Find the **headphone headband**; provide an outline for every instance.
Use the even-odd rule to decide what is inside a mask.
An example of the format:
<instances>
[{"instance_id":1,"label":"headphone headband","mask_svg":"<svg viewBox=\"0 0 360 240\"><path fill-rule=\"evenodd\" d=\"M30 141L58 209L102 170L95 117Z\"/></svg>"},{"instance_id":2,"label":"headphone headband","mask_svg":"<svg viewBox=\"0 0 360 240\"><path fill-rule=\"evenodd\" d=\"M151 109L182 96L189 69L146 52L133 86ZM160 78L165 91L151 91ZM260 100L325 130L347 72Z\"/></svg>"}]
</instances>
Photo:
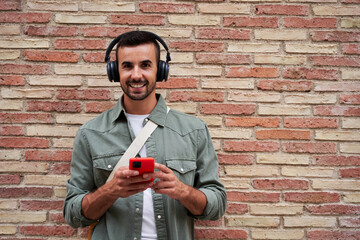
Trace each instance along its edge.
<instances>
[{"instance_id":1,"label":"headphone headband","mask_svg":"<svg viewBox=\"0 0 360 240\"><path fill-rule=\"evenodd\" d=\"M105 62L109 62L110 60L110 54L113 48L120 40L125 33L123 33L114 39L109 45L106 51L105 60ZM169 50L166 44L162 38L155 34L151 32L147 31L141 31L150 34L159 42L160 42L163 47L164 47L167 52L166 59L166 63L167 63L172 60L171 59Z\"/></svg>"}]
</instances>

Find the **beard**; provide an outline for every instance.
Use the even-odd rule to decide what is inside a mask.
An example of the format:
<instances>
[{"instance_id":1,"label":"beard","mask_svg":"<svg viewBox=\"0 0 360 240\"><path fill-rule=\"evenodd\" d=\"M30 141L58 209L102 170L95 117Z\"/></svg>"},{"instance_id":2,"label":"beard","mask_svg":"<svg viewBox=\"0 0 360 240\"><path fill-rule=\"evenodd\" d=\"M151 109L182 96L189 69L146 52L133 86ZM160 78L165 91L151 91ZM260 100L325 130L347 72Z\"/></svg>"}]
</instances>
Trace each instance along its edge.
<instances>
[{"instance_id":1,"label":"beard","mask_svg":"<svg viewBox=\"0 0 360 240\"><path fill-rule=\"evenodd\" d=\"M139 81L135 80L131 80L126 82L124 83L126 84L120 84L123 91L125 95L129 97L132 100L143 100L147 98L154 90L155 92L156 82L154 82L151 84L146 80L141 80ZM137 86L141 86L142 87L137 87Z\"/></svg>"}]
</instances>

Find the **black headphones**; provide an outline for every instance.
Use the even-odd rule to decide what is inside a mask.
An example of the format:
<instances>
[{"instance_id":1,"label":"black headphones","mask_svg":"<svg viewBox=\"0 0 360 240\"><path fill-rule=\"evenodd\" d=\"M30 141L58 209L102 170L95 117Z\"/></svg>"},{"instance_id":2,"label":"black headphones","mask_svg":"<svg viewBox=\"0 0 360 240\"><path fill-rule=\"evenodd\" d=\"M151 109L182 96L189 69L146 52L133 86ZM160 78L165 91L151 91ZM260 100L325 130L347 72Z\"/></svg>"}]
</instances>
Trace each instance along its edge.
<instances>
[{"instance_id":1,"label":"black headphones","mask_svg":"<svg viewBox=\"0 0 360 240\"><path fill-rule=\"evenodd\" d=\"M114 46L117 44L124 34L121 34L112 41L109 45L106 51L105 60L106 63L107 61L107 74L110 82L120 82L120 78L118 70L118 65L117 61L110 61L110 54ZM157 72L157 76L156 81L159 82L163 81L163 80L167 81L169 72L169 66L168 62L171 61L170 53L168 48L164 40L157 35L151 32L143 31L144 32L151 34L156 40L160 42L167 52L166 58L166 62L159 60Z\"/></svg>"}]
</instances>

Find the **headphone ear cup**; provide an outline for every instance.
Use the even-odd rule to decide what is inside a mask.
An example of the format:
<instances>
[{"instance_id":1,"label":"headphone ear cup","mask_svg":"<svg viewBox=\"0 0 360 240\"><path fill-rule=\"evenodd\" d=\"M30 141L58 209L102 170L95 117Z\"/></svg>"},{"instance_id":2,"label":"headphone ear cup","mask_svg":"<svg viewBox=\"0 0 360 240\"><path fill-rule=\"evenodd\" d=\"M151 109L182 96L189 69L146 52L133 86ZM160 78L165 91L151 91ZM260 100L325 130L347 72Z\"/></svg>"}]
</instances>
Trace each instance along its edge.
<instances>
[{"instance_id":1,"label":"headphone ear cup","mask_svg":"<svg viewBox=\"0 0 360 240\"><path fill-rule=\"evenodd\" d=\"M160 82L164 81L163 80L167 81L168 77L169 70L169 66L168 63L164 62L165 61L160 60L158 64L157 76L157 80L155 81Z\"/></svg>"},{"instance_id":2,"label":"headphone ear cup","mask_svg":"<svg viewBox=\"0 0 360 240\"><path fill-rule=\"evenodd\" d=\"M110 82L119 82L120 80L120 79L118 71L118 66L117 61L110 61L109 63L108 61L107 67L107 71L108 77Z\"/></svg>"}]
</instances>

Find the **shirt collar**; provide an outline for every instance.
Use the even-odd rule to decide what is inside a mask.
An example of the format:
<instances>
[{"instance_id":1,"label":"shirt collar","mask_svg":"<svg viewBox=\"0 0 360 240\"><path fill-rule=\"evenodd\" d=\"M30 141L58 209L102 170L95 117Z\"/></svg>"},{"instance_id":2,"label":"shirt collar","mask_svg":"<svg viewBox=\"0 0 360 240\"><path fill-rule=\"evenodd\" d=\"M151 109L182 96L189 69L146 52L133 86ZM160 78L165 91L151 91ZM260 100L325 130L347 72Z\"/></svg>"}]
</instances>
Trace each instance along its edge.
<instances>
[{"instance_id":1,"label":"shirt collar","mask_svg":"<svg viewBox=\"0 0 360 240\"><path fill-rule=\"evenodd\" d=\"M156 106L150 114L148 118L150 119L156 123L161 126L164 126L165 124L166 119L167 115L167 107L165 102L163 98L160 94L156 94L157 102ZM113 109L112 114L112 121L116 121L118 119L122 117L125 117L125 110L123 104L123 96L122 96L117 103Z\"/></svg>"}]
</instances>

